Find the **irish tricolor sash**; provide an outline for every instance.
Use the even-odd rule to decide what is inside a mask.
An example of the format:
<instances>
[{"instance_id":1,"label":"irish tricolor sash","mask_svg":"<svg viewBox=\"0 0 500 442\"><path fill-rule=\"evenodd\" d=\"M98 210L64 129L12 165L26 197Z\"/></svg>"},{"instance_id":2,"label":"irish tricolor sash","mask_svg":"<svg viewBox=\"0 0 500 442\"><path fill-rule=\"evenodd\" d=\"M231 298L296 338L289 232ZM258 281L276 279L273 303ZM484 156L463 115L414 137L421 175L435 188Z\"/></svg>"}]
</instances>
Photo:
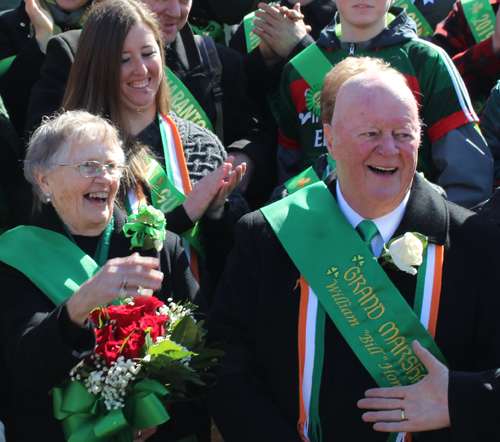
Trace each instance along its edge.
<instances>
[{"instance_id":1,"label":"irish tricolor sash","mask_svg":"<svg viewBox=\"0 0 500 442\"><path fill-rule=\"evenodd\" d=\"M148 177L151 189L152 202L154 207L167 213L184 202L192 189L181 140L177 128L169 116L159 115L160 129L166 167L164 170L157 161L150 159L150 167ZM205 253L201 244L201 223L197 222L193 228L181 235L193 272L199 282L198 267L198 254L205 260Z\"/></svg>"},{"instance_id":2,"label":"irish tricolor sash","mask_svg":"<svg viewBox=\"0 0 500 442\"><path fill-rule=\"evenodd\" d=\"M96 273L100 268L98 264L67 237L52 231L32 226L20 226L6 232L0 236L0 260L22 272L56 305L71 297L80 285ZM29 245L29 253L26 253L26 248L21 245Z\"/></svg>"},{"instance_id":3,"label":"irish tricolor sash","mask_svg":"<svg viewBox=\"0 0 500 442\"><path fill-rule=\"evenodd\" d=\"M302 292L299 321L300 394L301 398L299 428L304 441L318 442L322 440L318 408L324 350L324 326L327 313L348 344L379 386L384 387L407 385L420 381L428 372L412 351L411 342L417 340L443 363L444 359L430 334L393 284L356 232L344 217L332 195L323 182L319 182L276 203L261 209L285 249L301 273ZM419 271L420 275L416 288L422 292L421 301L417 301L420 317L426 320L430 330L434 331L437 318L443 250L442 246L430 245L426 254L426 258Z\"/></svg>"}]
</instances>

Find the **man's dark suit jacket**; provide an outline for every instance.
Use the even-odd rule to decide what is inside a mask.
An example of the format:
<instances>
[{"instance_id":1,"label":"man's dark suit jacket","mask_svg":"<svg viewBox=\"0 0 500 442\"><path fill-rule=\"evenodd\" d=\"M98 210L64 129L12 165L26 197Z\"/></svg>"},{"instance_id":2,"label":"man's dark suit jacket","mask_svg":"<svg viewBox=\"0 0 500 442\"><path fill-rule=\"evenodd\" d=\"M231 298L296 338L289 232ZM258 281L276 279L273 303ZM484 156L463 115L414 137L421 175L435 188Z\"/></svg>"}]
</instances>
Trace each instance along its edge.
<instances>
[{"instance_id":1,"label":"man's dark suit jacket","mask_svg":"<svg viewBox=\"0 0 500 442\"><path fill-rule=\"evenodd\" d=\"M299 273L260 211L254 212L241 220L236 229L236 246L229 258L208 323L210 339L226 351L217 385L209 392L213 416L226 442L265 440L276 442L301 442L297 427L299 411L298 315L300 298ZM445 245L442 288L435 339L451 369L461 372L481 371L500 367L500 253L500 232L480 217L443 199L416 174L404 217L393 237L399 236L407 232L418 232L428 237L430 242ZM349 442L366 440L372 442L387 441L387 434L374 432L371 425L360 419L363 412L355 405L367 389L377 386L344 340L331 320L327 318L325 337L325 357L320 396L320 416L324 441ZM477 384L466 389L459 373L455 373L450 384L451 429L422 433L419 441L456 441L465 442L498 440L498 413L500 406L497 387L485 391ZM416 276L384 267L387 274L409 305L413 307L416 282ZM469 411L476 403L466 404L466 397L487 400L489 407L481 403L481 426L475 424L476 411ZM326 181L334 197L336 180L330 175Z\"/></svg>"}]
</instances>

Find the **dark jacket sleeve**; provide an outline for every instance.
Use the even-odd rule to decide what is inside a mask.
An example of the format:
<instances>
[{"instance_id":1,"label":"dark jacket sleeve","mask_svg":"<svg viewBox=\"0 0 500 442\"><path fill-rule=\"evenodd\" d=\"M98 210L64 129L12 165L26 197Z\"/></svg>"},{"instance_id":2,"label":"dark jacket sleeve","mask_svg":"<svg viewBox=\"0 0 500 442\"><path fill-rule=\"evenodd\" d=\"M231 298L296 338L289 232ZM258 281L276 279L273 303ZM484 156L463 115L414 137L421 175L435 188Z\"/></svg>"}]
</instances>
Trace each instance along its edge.
<instances>
[{"instance_id":1,"label":"dark jacket sleeve","mask_svg":"<svg viewBox=\"0 0 500 442\"><path fill-rule=\"evenodd\" d=\"M70 71L74 58L81 31L68 31L52 38L48 43L46 57L40 73L40 78L33 87L27 113L25 131L30 134L41 122L44 116L48 116L59 110L61 105Z\"/></svg>"},{"instance_id":2,"label":"dark jacket sleeve","mask_svg":"<svg viewBox=\"0 0 500 442\"><path fill-rule=\"evenodd\" d=\"M448 397L451 426L455 442L480 442L497 440L500 430L500 422L498 418L500 411L500 370L496 369L477 373L450 372Z\"/></svg>"},{"instance_id":3,"label":"dark jacket sleeve","mask_svg":"<svg viewBox=\"0 0 500 442\"><path fill-rule=\"evenodd\" d=\"M269 387L259 374L257 369L259 357L256 347L258 328L256 324L260 308L265 308L259 297L263 257L268 251L266 244L259 244L262 232L252 222L255 212L238 223L236 230L236 245L229 257L227 266L217 293L215 302L207 324L209 331L209 343L216 345L226 352L221 361L222 367L218 373L218 382L209 392L209 402L212 414L224 440L228 442L246 442L262 440L262 429L264 424L266 429L265 440L280 442L300 442L301 438L296 428L287 421L283 413L269 395ZM269 234L263 234L267 239Z\"/></svg>"},{"instance_id":4,"label":"dark jacket sleeve","mask_svg":"<svg viewBox=\"0 0 500 442\"><path fill-rule=\"evenodd\" d=\"M0 60L12 56L16 56L10 67L0 79L0 92L12 123L21 138L24 130L27 109L32 88L38 79L45 56L41 51L35 38L30 36L30 20L23 3L19 7L0 15Z\"/></svg>"},{"instance_id":5,"label":"dark jacket sleeve","mask_svg":"<svg viewBox=\"0 0 500 442\"><path fill-rule=\"evenodd\" d=\"M3 331L6 361L16 382L40 392L47 392L58 382L68 374L72 367L93 352L95 345L93 327L88 319L82 326L70 321L65 302L57 307L24 275L6 264L0 263L0 278L2 282L2 309L0 317Z\"/></svg>"}]
</instances>

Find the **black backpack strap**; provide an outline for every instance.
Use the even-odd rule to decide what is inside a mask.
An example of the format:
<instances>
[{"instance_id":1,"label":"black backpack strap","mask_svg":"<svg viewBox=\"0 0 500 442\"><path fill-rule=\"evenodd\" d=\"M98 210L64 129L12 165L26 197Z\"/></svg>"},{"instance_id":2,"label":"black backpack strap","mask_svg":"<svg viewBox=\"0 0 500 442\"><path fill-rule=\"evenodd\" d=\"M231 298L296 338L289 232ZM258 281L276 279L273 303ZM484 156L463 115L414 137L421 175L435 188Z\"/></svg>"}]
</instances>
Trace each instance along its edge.
<instances>
[{"instance_id":1,"label":"black backpack strap","mask_svg":"<svg viewBox=\"0 0 500 442\"><path fill-rule=\"evenodd\" d=\"M216 118L215 133L224 145L223 124L223 117L222 102L223 92L221 86L221 81L222 67L213 38L211 36L203 35L194 35L197 44L203 61L204 71L207 73L213 73L212 90L212 94L216 110Z\"/></svg>"}]
</instances>

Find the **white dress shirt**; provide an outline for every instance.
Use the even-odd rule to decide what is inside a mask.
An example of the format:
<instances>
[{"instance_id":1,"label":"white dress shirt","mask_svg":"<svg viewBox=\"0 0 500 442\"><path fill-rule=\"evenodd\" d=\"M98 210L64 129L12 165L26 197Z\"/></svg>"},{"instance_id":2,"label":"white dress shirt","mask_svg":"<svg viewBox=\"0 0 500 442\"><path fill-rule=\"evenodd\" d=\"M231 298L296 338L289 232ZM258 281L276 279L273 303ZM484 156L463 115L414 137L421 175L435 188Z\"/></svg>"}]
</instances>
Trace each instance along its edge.
<instances>
[{"instance_id":1,"label":"white dress shirt","mask_svg":"<svg viewBox=\"0 0 500 442\"><path fill-rule=\"evenodd\" d=\"M372 240L371 244L375 257L379 257L383 248L383 244L389 242L400 223L404 215L409 197L411 191L408 191L405 197L399 206L391 212L379 218L373 219L372 220L375 224L379 232ZM340 209L353 228L356 228L359 223L365 219L351 208L343 196L340 187L338 180L336 184L337 201Z\"/></svg>"}]
</instances>

